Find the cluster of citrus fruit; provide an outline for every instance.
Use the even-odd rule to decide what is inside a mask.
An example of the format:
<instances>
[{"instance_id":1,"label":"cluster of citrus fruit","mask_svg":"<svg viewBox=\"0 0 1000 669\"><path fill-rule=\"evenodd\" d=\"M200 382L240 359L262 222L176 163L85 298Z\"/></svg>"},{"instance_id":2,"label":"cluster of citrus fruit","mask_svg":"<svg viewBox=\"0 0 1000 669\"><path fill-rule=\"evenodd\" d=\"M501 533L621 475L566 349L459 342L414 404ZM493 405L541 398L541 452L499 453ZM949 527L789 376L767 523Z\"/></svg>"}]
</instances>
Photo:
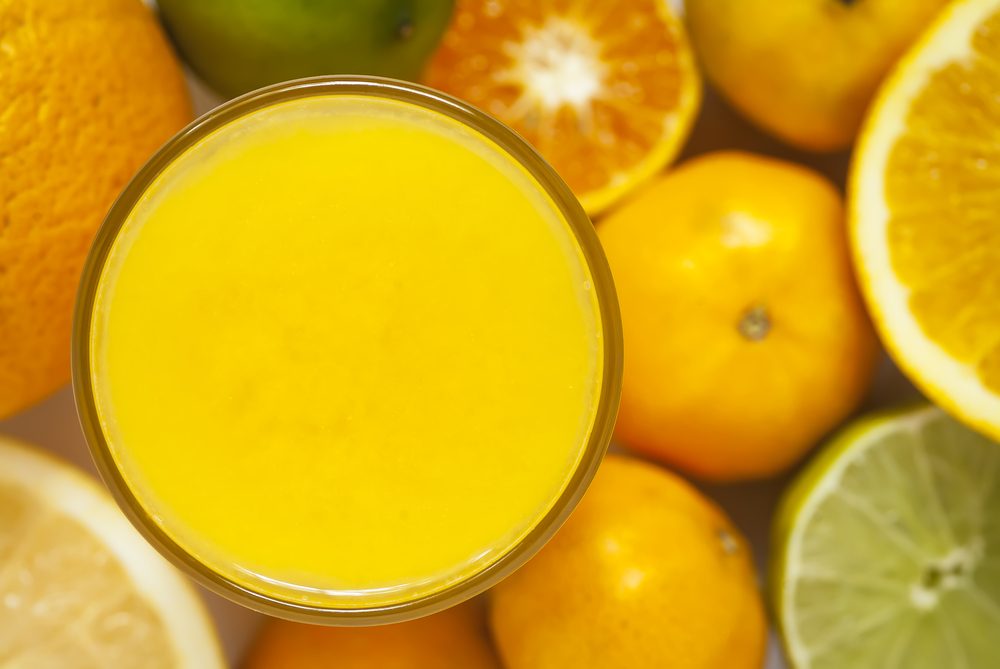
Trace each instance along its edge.
<instances>
[{"instance_id":1,"label":"cluster of citrus fruit","mask_svg":"<svg viewBox=\"0 0 1000 669\"><path fill-rule=\"evenodd\" d=\"M840 434L797 478L775 519L771 579L772 610L795 668L1000 666L1000 445L1000 353L1000 0L829 0L786 4L758 0L687 0L683 14L663 0L450 0L311 3L158 1L176 47L206 82L228 96L293 76L353 71L414 78L470 101L514 127L554 165L594 218L619 291L625 339L624 388L617 435L624 446L700 478L728 482L784 472L859 407L879 357L876 331L898 365L937 404L864 419ZM693 486L657 465L610 455L575 514L537 557L490 593L488 611L477 602L411 623L366 630L313 628L282 622L269 623L251 653L248 666L546 669L673 666L682 669L762 667L768 627L748 545L728 518ZM84 253L105 210L140 162L192 116L183 75L151 13L137 0L0 0L0 346L0 419L34 403L67 380L71 305ZM212 667L222 663L203 611L182 580L131 530L105 494L63 466L14 444L0 444L0 665ZM736 151L700 156L668 171L695 126L702 94L701 72L737 110L774 136L806 152L854 148L846 208L836 185L802 165Z\"/></svg>"}]
</instances>

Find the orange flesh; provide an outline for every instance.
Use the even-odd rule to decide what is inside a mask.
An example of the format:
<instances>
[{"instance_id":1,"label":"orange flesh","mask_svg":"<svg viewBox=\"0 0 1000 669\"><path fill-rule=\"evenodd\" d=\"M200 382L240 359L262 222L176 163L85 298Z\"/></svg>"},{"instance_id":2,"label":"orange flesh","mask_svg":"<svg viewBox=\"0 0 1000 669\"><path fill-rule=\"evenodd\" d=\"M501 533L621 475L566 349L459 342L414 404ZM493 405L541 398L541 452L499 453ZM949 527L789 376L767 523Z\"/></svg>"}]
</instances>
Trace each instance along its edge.
<instances>
[{"instance_id":1,"label":"orange flesh","mask_svg":"<svg viewBox=\"0 0 1000 669\"><path fill-rule=\"evenodd\" d=\"M1000 223L995 215L1000 205L1000 90L1000 12L987 19L973 37L973 55L964 61L950 64L931 74L923 90L914 99L906 121L907 131L892 149L887 170L885 196L890 218L887 224L893 269L900 281L911 289L909 308L926 334L952 356L973 366L983 384L993 392L1000 392Z\"/></svg>"},{"instance_id":2,"label":"orange flesh","mask_svg":"<svg viewBox=\"0 0 1000 669\"><path fill-rule=\"evenodd\" d=\"M469 100L513 127L550 162L579 196L625 181L628 173L673 132L688 73L683 67L685 42L675 18L666 15L663 0L633 0L627 3L569 0L497 0L459 2L452 25L428 71L428 84ZM583 82L582 87L561 88L560 83L544 76L562 72L569 78L575 72Z\"/></svg>"}]
</instances>

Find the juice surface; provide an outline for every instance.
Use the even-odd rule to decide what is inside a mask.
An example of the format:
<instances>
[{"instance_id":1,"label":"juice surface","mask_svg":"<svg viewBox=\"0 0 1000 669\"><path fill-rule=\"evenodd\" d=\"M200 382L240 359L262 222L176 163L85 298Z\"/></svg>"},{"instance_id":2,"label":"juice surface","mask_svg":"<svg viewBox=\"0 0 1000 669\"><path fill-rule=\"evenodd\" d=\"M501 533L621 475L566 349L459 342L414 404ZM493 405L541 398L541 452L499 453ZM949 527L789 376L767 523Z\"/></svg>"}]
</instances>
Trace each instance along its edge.
<instances>
[{"instance_id":1,"label":"juice surface","mask_svg":"<svg viewBox=\"0 0 1000 669\"><path fill-rule=\"evenodd\" d=\"M93 391L100 421L118 468L148 514L171 538L210 569L248 588L286 601L346 607L393 603L436 591L479 571L506 553L552 508L585 450L599 400L603 359L600 317L590 272L569 224L533 176L490 139L442 114L410 103L364 96L322 95L273 104L229 123L190 148L157 177L127 218L100 277L90 335Z\"/></svg>"}]
</instances>

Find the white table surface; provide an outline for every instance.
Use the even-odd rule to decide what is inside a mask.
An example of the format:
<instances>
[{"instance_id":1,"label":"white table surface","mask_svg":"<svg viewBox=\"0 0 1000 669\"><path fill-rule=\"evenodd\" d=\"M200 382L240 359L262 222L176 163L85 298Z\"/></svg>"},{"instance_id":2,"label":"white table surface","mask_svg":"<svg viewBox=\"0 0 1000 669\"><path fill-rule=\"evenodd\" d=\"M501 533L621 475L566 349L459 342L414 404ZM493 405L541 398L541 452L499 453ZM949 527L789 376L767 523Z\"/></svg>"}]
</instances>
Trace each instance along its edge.
<instances>
[{"instance_id":1,"label":"white table surface","mask_svg":"<svg viewBox=\"0 0 1000 669\"><path fill-rule=\"evenodd\" d=\"M688 156L719 149L744 149L793 159L812 165L842 185L847 162L845 154L814 156L794 152L757 132L709 93L706 98L702 113L684 154ZM17 437L50 450L97 476L77 419L70 388L64 388L42 403L6 421L0 421L0 433ZM771 513L790 474L777 480L727 486L703 486L707 492L727 510L752 543L759 569L764 566L767 555L767 541ZM215 620L230 663L236 667L264 617L202 590L204 599ZM873 385L867 405L878 406L913 397L915 392L887 362ZM218 100L192 79L192 89L197 111L202 114L217 104ZM782 669L786 667L773 636L765 669Z\"/></svg>"}]
</instances>

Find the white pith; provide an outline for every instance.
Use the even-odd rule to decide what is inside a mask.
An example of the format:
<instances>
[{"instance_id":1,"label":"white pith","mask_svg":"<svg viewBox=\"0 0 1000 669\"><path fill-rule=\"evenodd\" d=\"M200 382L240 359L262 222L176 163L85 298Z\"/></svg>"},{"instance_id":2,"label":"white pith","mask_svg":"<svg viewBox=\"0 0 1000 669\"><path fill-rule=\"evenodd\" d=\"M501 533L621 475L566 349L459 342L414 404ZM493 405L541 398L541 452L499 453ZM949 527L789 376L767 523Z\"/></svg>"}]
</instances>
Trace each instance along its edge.
<instances>
[{"instance_id":1,"label":"white pith","mask_svg":"<svg viewBox=\"0 0 1000 669\"><path fill-rule=\"evenodd\" d=\"M510 69L497 75L498 80L522 83L522 96L510 107L515 116L524 115L537 106L549 114L567 105L583 116L604 87L606 67L601 60L601 47L586 27L560 17L551 17L543 25L526 27L519 41L506 42L503 50L512 62Z\"/></svg>"}]
</instances>

